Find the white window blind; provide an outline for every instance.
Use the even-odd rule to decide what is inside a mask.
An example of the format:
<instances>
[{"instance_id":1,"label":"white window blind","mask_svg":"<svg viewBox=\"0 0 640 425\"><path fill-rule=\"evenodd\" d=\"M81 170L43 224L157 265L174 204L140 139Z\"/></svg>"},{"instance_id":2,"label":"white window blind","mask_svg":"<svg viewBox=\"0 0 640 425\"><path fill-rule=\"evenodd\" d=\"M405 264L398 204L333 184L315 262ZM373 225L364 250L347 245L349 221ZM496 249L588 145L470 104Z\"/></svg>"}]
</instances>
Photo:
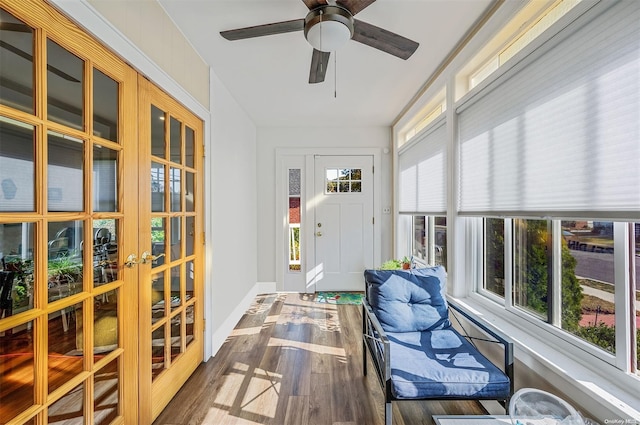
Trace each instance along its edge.
<instances>
[{"instance_id":1,"label":"white window blind","mask_svg":"<svg viewBox=\"0 0 640 425\"><path fill-rule=\"evenodd\" d=\"M638 219L640 213L640 1L604 2L573 22L548 42L556 44L550 48L543 47L529 56L527 66L516 66L493 83L491 91L459 108L460 177L459 182L459 208L461 214L524 214L561 216L577 216L576 212L589 212L591 216L616 216Z\"/></svg>"},{"instance_id":2,"label":"white window blind","mask_svg":"<svg viewBox=\"0 0 640 425\"><path fill-rule=\"evenodd\" d=\"M406 214L443 215L446 211L446 121L443 117L418 136L416 141L400 152L399 157L399 212Z\"/></svg>"}]
</instances>

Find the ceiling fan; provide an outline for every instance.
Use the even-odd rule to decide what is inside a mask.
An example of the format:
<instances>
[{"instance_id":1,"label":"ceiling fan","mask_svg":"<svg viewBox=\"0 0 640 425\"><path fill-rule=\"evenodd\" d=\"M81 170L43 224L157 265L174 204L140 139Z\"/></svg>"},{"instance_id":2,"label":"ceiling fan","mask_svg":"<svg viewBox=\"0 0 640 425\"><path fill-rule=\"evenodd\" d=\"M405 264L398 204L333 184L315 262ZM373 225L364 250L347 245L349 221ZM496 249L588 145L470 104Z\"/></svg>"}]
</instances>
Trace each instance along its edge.
<instances>
[{"instance_id":1,"label":"ceiling fan","mask_svg":"<svg viewBox=\"0 0 640 425\"><path fill-rule=\"evenodd\" d=\"M237 40L291 32L304 31L305 37L314 49L312 57L309 78L309 83L319 83L324 81L330 54L347 41L351 39L395 56L405 60L409 58L415 51L419 44L407 38L368 23L355 19L354 16L376 0L301 0L310 10L305 18L229 30L220 32L221 36L228 40Z\"/></svg>"}]
</instances>

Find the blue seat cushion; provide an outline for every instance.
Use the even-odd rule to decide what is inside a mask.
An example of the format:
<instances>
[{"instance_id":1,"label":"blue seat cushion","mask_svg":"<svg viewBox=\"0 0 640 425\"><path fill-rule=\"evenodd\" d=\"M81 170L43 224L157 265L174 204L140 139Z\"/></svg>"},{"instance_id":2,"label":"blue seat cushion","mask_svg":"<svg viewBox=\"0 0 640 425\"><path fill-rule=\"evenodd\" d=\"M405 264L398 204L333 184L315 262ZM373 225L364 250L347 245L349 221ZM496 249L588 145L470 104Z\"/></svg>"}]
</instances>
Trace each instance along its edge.
<instances>
[{"instance_id":1,"label":"blue seat cushion","mask_svg":"<svg viewBox=\"0 0 640 425\"><path fill-rule=\"evenodd\" d=\"M393 332L387 333L390 343L392 393L395 398L402 399L438 398L443 399L508 399L510 392L510 379L485 357L453 328L449 327L432 331L414 332Z\"/></svg>"},{"instance_id":2,"label":"blue seat cushion","mask_svg":"<svg viewBox=\"0 0 640 425\"><path fill-rule=\"evenodd\" d=\"M445 295L446 287L446 270L441 266L427 268L404 270L365 270L364 274L367 292L367 299L383 328L387 332L409 332L441 329L450 326L448 315L448 306Z\"/></svg>"}]
</instances>

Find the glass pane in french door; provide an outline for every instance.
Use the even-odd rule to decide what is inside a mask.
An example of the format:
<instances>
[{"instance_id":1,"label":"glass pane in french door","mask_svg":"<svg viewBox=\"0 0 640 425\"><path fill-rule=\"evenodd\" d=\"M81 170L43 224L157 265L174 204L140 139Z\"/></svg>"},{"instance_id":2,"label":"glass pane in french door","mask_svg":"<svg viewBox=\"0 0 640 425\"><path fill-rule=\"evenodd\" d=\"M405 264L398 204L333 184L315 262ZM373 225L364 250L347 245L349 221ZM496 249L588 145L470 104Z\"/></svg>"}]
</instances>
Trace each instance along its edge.
<instances>
[{"instance_id":1,"label":"glass pane in french door","mask_svg":"<svg viewBox=\"0 0 640 425\"><path fill-rule=\"evenodd\" d=\"M127 165L137 165L138 153L135 125L121 126L122 117L135 115L135 102L130 101L137 94L136 73L44 2L3 1L0 10L0 140L0 423L55 424L110 424L131 417L124 405L136 395L123 393L135 387L125 376L134 374L136 349L123 332L125 322L135 322L137 309L130 300L135 299L137 275L123 267L123 253L138 245L136 229L138 217L137 192L137 181L128 182Z\"/></svg>"}]
</instances>

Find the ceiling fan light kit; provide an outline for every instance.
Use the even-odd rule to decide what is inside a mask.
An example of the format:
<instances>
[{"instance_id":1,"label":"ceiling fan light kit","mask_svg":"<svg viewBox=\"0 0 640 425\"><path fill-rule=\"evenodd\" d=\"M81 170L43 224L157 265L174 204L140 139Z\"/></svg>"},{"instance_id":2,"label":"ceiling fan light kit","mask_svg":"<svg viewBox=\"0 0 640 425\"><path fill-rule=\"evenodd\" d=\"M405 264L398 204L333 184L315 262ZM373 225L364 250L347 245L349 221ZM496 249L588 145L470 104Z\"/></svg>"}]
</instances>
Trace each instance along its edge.
<instances>
[{"instance_id":1,"label":"ceiling fan light kit","mask_svg":"<svg viewBox=\"0 0 640 425\"><path fill-rule=\"evenodd\" d=\"M311 10L305 18L304 35L313 48L323 52L332 52L337 50L353 37L354 29L354 21L353 17L349 11L339 6L331 6L329 5Z\"/></svg>"},{"instance_id":2,"label":"ceiling fan light kit","mask_svg":"<svg viewBox=\"0 0 640 425\"><path fill-rule=\"evenodd\" d=\"M230 30L220 32L221 36L230 41L298 31L303 30L305 38L314 49L311 60L311 67L309 77L309 83L318 83L324 81L330 53L336 51L350 39L405 60L409 58L418 48L418 43L409 39L371 24L355 19L354 15L372 4L376 0L302 0L310 11L304 19L298 19Z\"/></svg>"}]
</instances>

